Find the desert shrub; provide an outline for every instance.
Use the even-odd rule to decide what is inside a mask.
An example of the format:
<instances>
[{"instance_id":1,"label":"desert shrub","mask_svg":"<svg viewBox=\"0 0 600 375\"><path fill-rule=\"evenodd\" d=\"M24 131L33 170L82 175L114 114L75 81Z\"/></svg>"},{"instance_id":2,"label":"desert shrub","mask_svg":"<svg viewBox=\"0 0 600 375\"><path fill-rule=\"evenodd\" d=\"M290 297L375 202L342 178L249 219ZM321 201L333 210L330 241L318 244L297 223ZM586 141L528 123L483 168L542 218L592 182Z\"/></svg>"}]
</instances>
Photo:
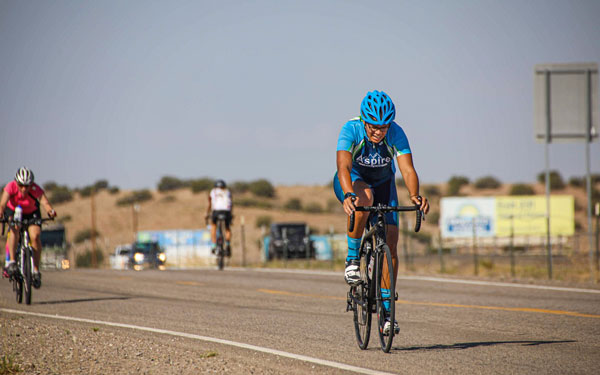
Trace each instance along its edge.
<instances>
[{"instance_id":1,"label":"desert shrub","mask_svg":"<svg viewBox=\"0 0 600 375\"><path fill-rule=\"evenodd\" d=\"M297 211L303 210L302 209L302 203L300 199L296 198L291 198L285 203L283 207L288 210Z\"/></svg>"},{"instance_id":2,"label":"desert shrub","mask_svg":"<svg viewBox=\"0 0 600 375\"><path fill-rule=\"evenodd\" d=\"M53 181L49 181L42 185L44 190L49 192L53 190L58 187L57 183Z\"/></svg>"},{"instance_id":3,"label":"desert shrub","mask_svg":"<svg viewBox=\"0 0 600 375\"><path fill-rule=\"evenodd\" d=\"M322 205L320 203L316 202L311 202L307 204L306 204L304 208L304 211L308 213L322 213L323 211Z\"/></svg>"},{"instance_id":4,"label":"desert shrub","mask_svg":"<svg viewBox=\"0 0 600 375\"><path fill-rule=\"evenodd\" d=\"M428 186L424 186L423 190L425 194L426 197L434 197L442 195L438 187L434 185L426 185Z\"/></svg>"},{"instance_id":5,"label":"desert shrub","mask_svg":"<svg viewBox=\"0 0 600 375\"><path fill-rule=\"evenodd\" d=\"M96 190L97 191L105 189L107 189L109 185L108 180L104 179L100 179L102 180L97 180L93 185Z\"/></svg>"},{"instance_id":6,"label":"desert shrub","mask_svg":"<svg viewBox=\"0 0 600 375\"><path fill-rule=\"evenodd\" d=\"M564 188L565 186L563 179L559 172L555 170L551 171L550 172L550 188L553 190L560 190ZM537 177L538 182L545 184L546 180L546 175L545 171L540 173L539 173Z\"/></svg>"},{"instance_id":7,"label":"desert shrub","mask_svg":"<svg viewBox=\"0 0 600 375\"><path fill-rule=\"evenodd\" d=\"M494 177L492 176L486 176L480 178L476 180L474 184L475 188L480 189L495 189L501 186L500 182Z\"/></svg>"},{"instance_id":8,"label":"desert shrub","mask_svg":"<svg viewBox=\"0 0 600 375\"><path fill-rule=\"evenodd\" d=\"M124 206L129 205L140 202L151 200L152 196L151 192L147 189L140 190L134 191L124 197L117 200L116 203L117 206Z\"/></svg>"},{"instance_id":9,"label":"desert shrub","mask_svg":"<svg viewBox=\"0 0 600 375\"><path fill-rule=\"evenodd\" d=\"M112 195L119 193L120 190L119 187L115 186L113 186L108 189L108 192Z\"/></svg>"},{"instance_id":10,"label":"desert shrub","mask_svg":"<svg viewBox=\"0 0 600 375\"><path fill-rule=\"evenodd\" d=\"M76 266L80 268L87 268L92 266L92 254L91 250L87 250L83 253L77 255L76 260ZM99 265L103 262L104 258L103 250L102 252L98 247L95 252L96 257L97 265Z\"/></svg>"},{"instance_id":11,"label":"desert shrub","mask_svg":"<svg viewBox=\"0 0 600 375\"><path fill-rule=\"evenodd\" d=\"M157 186L158 191L163 192L176 190L184 187L185 183L181 179L171 176L163 176L159 182Z\"/></svg>"},{"instance_id":12,"label":"desert shrub","mask_svg":"<svg viewBox=\"0 0 600 375\"><path fill-rule=\"evenodd\" d=\"M465 185L469 184L469 180L467 177L461 176L452 176L448 182L447 193L447 195L458 195L460 188L464 185Z\"/></svg>"},{"instance_id":13,"label":"desert shrub","mask_svg":"<svg viewBox=\"0 0 600 375\"><path fill-rule=\"evenodd\" d=\"M78 190L80 197L84 198L86 197L90 197L91 195L94 191L94 187L93 185L88 185Z\"/></svg>"},{"instance_id":14,"label":"desert shrub","mask_svg":"<svg viewBox=\"0 0 600 375\"><path fill-rule=\"evenodd\" d=\"M190 181L189 184L190 188L193 193L199 193L205 191L210 191L213 187L215 182L212 178L204 177L206 178L195 179Z\"/></svg>"},{"instance_id":15,"label":"desert shrub","mask_svg":"<svg viewBox=\"0 0 600 375\"><path fill-rule=\"evenodd\" d=\"M89 227L88 229L84 229L77 232L74 237L73 242L77 244L81 243L87 240L91 239L92 231ZM99 237L100 233L96 230L94 232L96 237Z\"/></svg>"},{"instance_id":16,"label":"desert shrub","mask_svg":"<svg viewBox=\"0 0 600 375\"><path fill-rule=\"evenodd\" d=\"M509 195L513 196L522 195L534 195L535 193L532 187L526 184L518 183L519 184L514 184L512 185L510 190Z\"/></svg>"},{"instance_id":17,"label":"desert shrub","mask_svg":"<svg viewBox=\"0 0 600 375\"><path fill-rule=\"evenodd\" d=\"M68 202L72 200L73 199L73 195L69 188L65 186L57 186L51 190L49 195L49 199L52 204L58 204Z\"/></svg>"},{"instance_id":18,"label":"desert shrub","mask_svg":"<svg viewBox=\"0 0 600 375\"><path fill-rule=\"evenodd\" d=\"M249 190L255 195L261 197L273 198L275 195L275 190L272 184L268 180L264 179L260 179L250 183Z\"/></svg>"},{"instance_id":19,"label":"desert shrub","mask_svg":"<svg viewBox=\"0 0 600 375\"><path fill-rule=\"evenodd\" d=\"M595 202L600 202L600 190L596 189L597 188L592 188L591 197L592 195L592 202L597 203Z\"/></svg>"},{"instance_id":20,"label":"desert shrub","mask_svg":"<svg viewBox=\"0 0 600 375\"><path fill-rule=\"evenodd\" d=\"M235 181L237 182L233 182L230 186L230 190L234 193L243 193L248 191L250 186L250 184L246 182L240 181Z\"/></svg>"},{"instance_id":21,"label":"desert shrub","mask_svg":"<svg viewBox=\"0 0 600 375\"><path fill-rule=\"evenodd\" d=\"M263 226L264 226L267 228L269 228L272 222L272 217L268 215L265 215L261 216L257 216L255 224L257 228L259 228Z\"/></svg>"},{"instance_id":22,"label":"desert shrub","mask_svg":"<svg viewBox=\"0 0 600 375\"><path fill-rule=\"evenodd\" d=\"M166 203L170 203L176 201L176 197L173 195L166 195L159 201Z\"/></svg>"},{"instance_id":23,"label":"desert shrub","mask_svg":"<svg viewBox=\"0 0 600 375\"><path fill-rule=\"evenodd\" d=\"M569 180L568 184L573 187L579 187L577 188L585 187L585 185L586 183L584 178L576 177L571 177Z\"/></svg>"}]
</instances>

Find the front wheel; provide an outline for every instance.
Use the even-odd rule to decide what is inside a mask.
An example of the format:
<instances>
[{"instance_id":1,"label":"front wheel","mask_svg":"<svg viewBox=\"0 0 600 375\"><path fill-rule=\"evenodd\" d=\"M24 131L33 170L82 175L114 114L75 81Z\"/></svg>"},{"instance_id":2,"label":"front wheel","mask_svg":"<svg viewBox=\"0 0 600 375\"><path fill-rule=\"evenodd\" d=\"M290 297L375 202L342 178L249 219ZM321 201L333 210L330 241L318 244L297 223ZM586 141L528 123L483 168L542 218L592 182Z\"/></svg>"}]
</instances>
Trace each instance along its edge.
<instances>
[{"instance_id":1,"label":"front wheel","mask_svg":"<svg viewBox=\"0 0 600 375\"><path fill-rule=\"evenodd\" d=\"M372 316L371 311L371 301L369 298L369 287L366 285L361 283L360 285L351 287L352 302L352 306L355 330L357 342L359 347L364 350L368 347L370 336Z\"/></svg>"},{"instance_id":2,"label":"front wheel","mask_svg":"<svg viewBox=\"0 0 600 375\"><path fill-rule=\"evenodd\" d=\"M14 275L13 278L13 291L15 292L16 296L16 302L20 304L21 302L22 304L23 296L23 280L21 276L22 275Z\"/></svg>"},{"instance_id":3,"label":"front wheel","mask_svg":"<svg viewBox=\"0 0 600 375\"><path fill-rule=\"evenodd\" d=\"M23 259L23 276L24 282L25 300L26 304L30 305L32 298L32 277L33 279L32 271L33 273L32 264L32 248L24 248L23 251L24 254Z\"/></svg>"},{"instance_id":4,"label":"front wheel","mask_svg":"<svg viewBox=\"0 0 600 375\"><path fill-rule=\"evenodd\" d=\"M390 250L387 245L383 245L382 251L377 253L376 266L376 299L379 337L382 350L387 353L390 351L394 335L395 307L395 285L393 264ZM385 261L387 265L387 275L389 278L389 295L383 296L381 289L383 285L384 275L383 266ZM390 328L388 332L384 332L384 327L387 317L390 322ZM389 312L385 307L385 303L389 303Z\"/></svg>"}]
</instances>

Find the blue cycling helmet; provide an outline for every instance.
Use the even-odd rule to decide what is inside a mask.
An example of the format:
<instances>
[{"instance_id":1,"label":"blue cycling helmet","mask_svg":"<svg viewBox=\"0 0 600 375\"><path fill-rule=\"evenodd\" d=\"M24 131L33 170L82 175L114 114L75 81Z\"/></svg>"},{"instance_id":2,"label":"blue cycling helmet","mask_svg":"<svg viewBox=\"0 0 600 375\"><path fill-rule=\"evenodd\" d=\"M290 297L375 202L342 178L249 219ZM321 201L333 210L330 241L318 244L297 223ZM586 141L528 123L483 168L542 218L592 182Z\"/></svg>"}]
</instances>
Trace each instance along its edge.
<instances>
[{"instance_id":1,"label":"blue cycling helmet","mask_svg":"<svg viewBox=\"0 0 600 375\"><path fill-rule=\"evenodd\" d=\"M375 125L386 125L392 122L395 117L395 107L389 96L385 92L376 90L367 93L361 104L361 118L368 123Z\"/></svg>"}]
</instances>

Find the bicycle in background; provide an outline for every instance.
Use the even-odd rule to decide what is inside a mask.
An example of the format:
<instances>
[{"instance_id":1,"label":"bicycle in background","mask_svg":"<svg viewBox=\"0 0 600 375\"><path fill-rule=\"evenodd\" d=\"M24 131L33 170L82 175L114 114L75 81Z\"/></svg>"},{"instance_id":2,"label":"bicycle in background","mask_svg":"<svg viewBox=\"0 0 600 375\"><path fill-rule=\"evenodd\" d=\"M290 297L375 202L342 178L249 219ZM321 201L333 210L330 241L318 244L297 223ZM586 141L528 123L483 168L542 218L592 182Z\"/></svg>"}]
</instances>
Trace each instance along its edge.
<instances>
[{"instance_id":1,"label":"bicycle in background","mask_svg":"<svg viewBox=\"0 0 600 375\"><path fill-rule=\"evenodd\" d=\"M357 206L355 211L366 211L370 213L362 240L359 253L360 259L360 281L357 285L351 286L347 296L347 306L346 311L352 310L356 337L358 345L362 350L367 349L370 337L372 313L377 313L377 323L381 347L384 352L389 353L394 335L395 309L395 302L398 298L395 287L394 271L390 249L386 243L386 227L385 212L416 211L416 217L415 232L419 232L423 213L418 205L412 206L386 206L381 204L376 206ZM354 213L350 216L349 233L353 231L355 218ZM387 286L390 292L388 296L383 296L381 290L382 286ZM384 330L387 317L389 321L388 331ZM385 308L385 302L389 303L389 312ZM384 261L387 266L387 272L384 272Z\"/></svg>"},{"instance_id":2,"label":"bicycle in background","mask_svg":"<svg viewBox=\"0 0 600 375\"><path fill-rule=\"evenodd\" d=\"M216 225L215 223L217 229L216 234L216 241L215 245L216 245L214 252L217 258L217 265L219 270L223 270L225 262L226 253L224 237L224 232L226 217L225 213L218 213L216 219ZM208 224L208 218L207 221Z\"/></svg>"},{"instance_id":3,"label":"bicycle in background","mask_svg":"<svg viewBox=\"0 0 600 375\"><path fill-rule=\"evenodd\" d=\"M12 282L13 290L16 295L16 299L17 303L22 303L23 299L23 295L25 295L25 303L30 306L32 298L33 268L33 261L34 251L29 239L28 229L29 225L42 225L42 223L53 220L53 218L41 219L43 218L32 218L19 220L7 219L2 219L2 236L6 230L4 224L7 223L10 227L17 228L20 233L20 238L15 250L15 260L17 263L17 272L9 277L9 282Z\"/></svg>"}]
</instances>

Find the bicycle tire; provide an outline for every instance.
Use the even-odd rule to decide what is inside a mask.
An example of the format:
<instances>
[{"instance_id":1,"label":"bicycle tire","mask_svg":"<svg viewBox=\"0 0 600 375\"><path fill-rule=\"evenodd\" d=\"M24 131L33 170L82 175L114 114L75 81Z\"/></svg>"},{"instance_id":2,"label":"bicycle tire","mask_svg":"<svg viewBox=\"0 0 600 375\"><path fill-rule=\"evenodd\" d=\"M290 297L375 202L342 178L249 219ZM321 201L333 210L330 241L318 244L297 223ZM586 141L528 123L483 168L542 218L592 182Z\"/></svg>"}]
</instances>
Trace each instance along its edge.
<instances>
[{"instance_id":1,"label":"bicycle tire","mask_svg":"<svg viewBox=\"0 0 600 375\"><path fill-rule=\"evenodd\" d=\"M372 321L372 308L373 300L372 298L373 282L369 280L367 273L368 271L368 263L371 255L370 252L368 254L361 252L362 255L360 263L361 284L357 286L352 286L351 291L353 298L352 302L353 318L358 347L363 350L367 349L370 337Z\"/></svg>"},{"instance_id":2,"label":"bicycle tire","mask_svg":"<svg viewBox=\"0 0 600 375\"><path fill-rule=\"evenodd\" d=\"M21 277L14 274L13 279L13 290L16 294L16 302L20 304L21 302L22 304L23 296L23 282Z\"/></svg>"},{"instance_id":3,"label":"bicycle tire","mask_svg":"<svg viewBox=\"0 0 600 375\"><path fill-rule=\"evenodd\" d=\"M218 220L217 235L217 258L218 268L219 270L223 270L224 266L224 254L225 252L223 246L223 233L222 229L223 225L223 221L222 220Z\"/></svg>"},{"instance_id":4,"label":"bicycle tire","mask_svg":"<svg viewBox=\"0 0 600 375\"><path fill-rule=\"evenodd\" d=\"M383 251L377 252L376 267L376 293L377 315L378 329L381 347L385 353L389 353L392 345L394 335L395 307L395 288L393 264L389 247L386 244L381 247ZM386 313L384 305L384 299L381 293L381 287L383 275L383 261L387 261L390 285L389 286L390 293L389 297L390 301L389 316L391 324L390 330L388 335L384 335L383 328L384 328Z\"/></svg>"},{"instance_id":5,"label":"bicycle tire","mask_svg":"<svg viewBox=\"0 0 600 375\"><path fill-rule=\"evenodd\" d=\"M23 249L24 253L23 260L24 261L23 268L24 289L25 295L25 301L27 305L31 305L32 295L32 276L33 278L32 271L33 273L32 266L32 249L29 247Z\"/></svg>"}]
</instances>

